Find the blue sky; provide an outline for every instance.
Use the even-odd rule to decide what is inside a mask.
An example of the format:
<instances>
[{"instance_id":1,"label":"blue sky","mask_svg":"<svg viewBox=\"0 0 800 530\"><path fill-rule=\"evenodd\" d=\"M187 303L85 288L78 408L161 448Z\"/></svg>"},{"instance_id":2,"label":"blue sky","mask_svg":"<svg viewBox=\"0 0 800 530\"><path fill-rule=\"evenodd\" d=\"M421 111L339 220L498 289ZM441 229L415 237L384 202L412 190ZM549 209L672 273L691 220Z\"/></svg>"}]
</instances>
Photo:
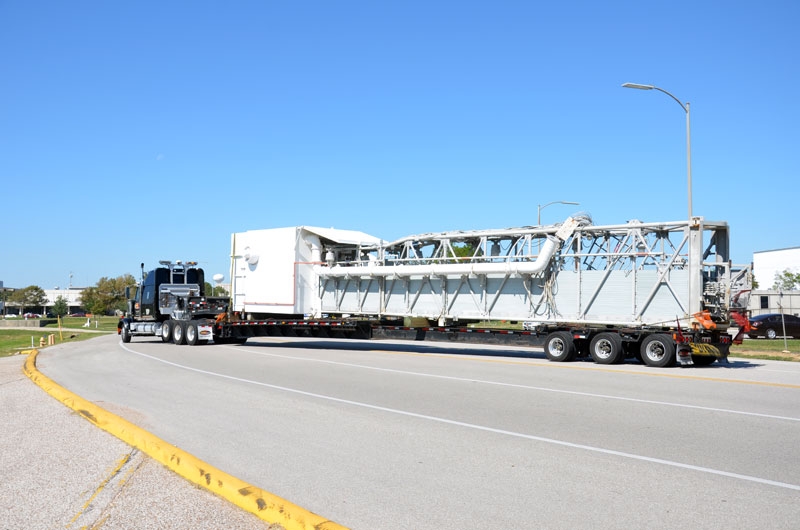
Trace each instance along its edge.
<instances>
[{"instance_id":1,"label":"blue sky","mask_svg":"<svg viewBox=\"0 0 800 530\"><path fill-rule=\"evenodd\" d=\"M302 224L360 230L388 240L419 232L535 225L537 205L559 200L579 202L581 207L552 205L543 211L543 223L558 222L578 209L591 212L596 224L684 219L687 215L685 113L665 94L621 88L623 82L654 84L691 103L694 214L731 223L733 261L750 263L753 251L800 245L797 223L800 113L797 99L800 2L781 2L444 2L299 1L295 2L29 2L0 0L0 176L3 216L0 231L0 279L8 286L66 287L72 271L74 285L92 285L101 277L137 272L140 261L151 265L160 259L197 259L211 273L227 273L231 232Z\"/></svg>"}]
</instances>

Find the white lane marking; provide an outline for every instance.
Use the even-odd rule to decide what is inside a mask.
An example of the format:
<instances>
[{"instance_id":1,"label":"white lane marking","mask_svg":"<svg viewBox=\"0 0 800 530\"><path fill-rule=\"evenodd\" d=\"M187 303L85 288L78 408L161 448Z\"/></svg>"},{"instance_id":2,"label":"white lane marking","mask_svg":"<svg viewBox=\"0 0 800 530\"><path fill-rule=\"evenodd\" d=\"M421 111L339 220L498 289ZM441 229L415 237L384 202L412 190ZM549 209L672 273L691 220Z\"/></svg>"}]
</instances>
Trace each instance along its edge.
<instances>
[{"instance_id":1,"label":"white lane marking","mask_svg":"<svg viewBox=\"0 0 800 530\"><path fill-rule=\"evenodd\" d=\"M685 408L715 412L719 412L791 421L800 421L799 417L790 417L727 409L660 401L584 392L493 381L408 371L335 361L262 352L241 347L223 346L222 347L238 351L242 350L252 354L289 359L299 361L314 362L358 368L416 376L500 386L589 397L625 401L648 404Z\"/></svg>"},{"instance_id":2,"label":"white lane marking","mask_svg":"<svg viewBox=\"0 0 800 530\"><path fill-rule=\"evenodd\" d=\"M339 398L232 376L190 367L132 350L119 341L119 346L131 353L162 363L186 370L222 378L329 401L385 412L488 432L537 441L550 444L658 464L732 478L793 490L800 491L800 485L791 484L767 479L667 460L586 445L521 433L453 420Z\"/></svg>"}]
</instances>

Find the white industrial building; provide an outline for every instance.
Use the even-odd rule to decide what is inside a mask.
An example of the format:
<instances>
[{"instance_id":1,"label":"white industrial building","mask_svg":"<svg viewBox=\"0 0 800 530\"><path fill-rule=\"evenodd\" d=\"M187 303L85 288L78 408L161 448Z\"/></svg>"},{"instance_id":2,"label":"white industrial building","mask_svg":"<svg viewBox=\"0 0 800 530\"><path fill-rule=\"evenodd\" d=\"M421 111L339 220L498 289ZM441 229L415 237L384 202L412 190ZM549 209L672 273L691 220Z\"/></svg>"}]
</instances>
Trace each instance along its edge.
<instances>
[{"instance_id":1,"label":"white industrial building","mask_svg":"<svg viewBox=\"0 0 800 530\"><path fill-rule=\"evenodd\" d=\"M774 283L776 274L782 272L787 269L794 273L800 272L800 247L793 247L788 248L753 252L753 275L760 289L771 289Z\"/></svg>"},{"instance_id":2,"label":"white industrial building","mask_svg":"<svg viewBox=\"0 0 800 530\"><path fill-rule=\"evenodd\" d=\"M47 300L44 305L49 308L52 308L59 296L64 298L68 306L70 312L72 312L79 309L81 305L81 295L84 288L70 287L72 288L60 289L48 289L44 290Z\"/></svg>"},{"instance_id":3,"label":"white industrial building","mask_svg":"<svg viewBox=\"0 0 800 530\"><path fill-rule=\"evenodd\" d=\"M763 314L782 313L800 316L800 290L785 291L769 290L755 290L751 293L748 306L751 316Z\"/></svg>"}]
</instances>

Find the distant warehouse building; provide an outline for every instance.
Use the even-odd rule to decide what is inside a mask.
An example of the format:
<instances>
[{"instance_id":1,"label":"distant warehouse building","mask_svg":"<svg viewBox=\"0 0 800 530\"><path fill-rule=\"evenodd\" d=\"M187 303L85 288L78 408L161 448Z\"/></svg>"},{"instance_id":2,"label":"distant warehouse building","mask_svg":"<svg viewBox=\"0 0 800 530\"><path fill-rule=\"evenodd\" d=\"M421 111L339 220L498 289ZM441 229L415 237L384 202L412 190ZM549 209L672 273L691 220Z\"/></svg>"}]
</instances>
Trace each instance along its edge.
<instances>
[{"instance_id":1,"label":"distant warehouse building","mask_svg":"<svg viewBox=\"0 0 800 530\"><path fill-rule=\"evenodd\" d=\"M49 312L56 300L60 297L64 298L67 304L69 314L81 308L81 297L82 291L86 288L80 287L71 287L66 289L47 289L44 291L47 299L45 306L47 306Z\"/></svg>"},{"instance_id":2,"label":"distant warehouse building","mask_svg":"<svg viewBox=\"0 0 800 530\"><path fill-rule=\"evenodd\" d=\"M751 316L763 314L782 313L800 316L800 290L785 291L781 292L776 290L753 290L751 294L748 306Z\"/></svg>"},{"instance_id":3,"label":"distant warehouse building","mask_svg":"<svg viewBox=\"0 0 800 530\"><path fill-rule=\"evenodd\" d=\"M787 269L794 273L800 273L800 247L793 247L781 249L754 252L753 257L753 273L759 289L771 289L775 281L775 275L782 272Z\"/></svg>"},{"instance_id":4,"label":"distant warehouse building","mask_svg":"<svg viewBox=\"0 0 800 530\"><path fill-rule=\"evenodd\" d=\"M772 289L775 282L775 275L787 270L796 273L800 273L800 246L781 249L753 252L753 275L759 287L752 291L748 307L752 315L775 313L800 314L800 290L779 291Z\"/></svg>"}]
</instances>

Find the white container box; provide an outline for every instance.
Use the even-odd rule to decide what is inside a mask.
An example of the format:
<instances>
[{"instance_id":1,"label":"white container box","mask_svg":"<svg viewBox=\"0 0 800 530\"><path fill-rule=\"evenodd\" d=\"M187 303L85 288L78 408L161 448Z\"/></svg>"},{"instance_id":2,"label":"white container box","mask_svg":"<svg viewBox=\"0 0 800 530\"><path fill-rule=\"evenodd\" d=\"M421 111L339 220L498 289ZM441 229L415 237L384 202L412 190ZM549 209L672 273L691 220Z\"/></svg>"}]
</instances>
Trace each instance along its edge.
<instances>
[{"instance_id":1,"label":"white container box","mask_svg":"<svg viewBox=\"0 0 800 530\"><path fill-rule=\"evenodd\" d=\"M362 246L379 245L381 240L362 232L305 226L291 227L248 231L232 234L231 247L232 264L231 279L231 292L233 311L257 315L320 315L321 305L318 278L314 271L314 265L322 264L324 258L321 254L322 243Z\"/></svg>"}]
</instances>

